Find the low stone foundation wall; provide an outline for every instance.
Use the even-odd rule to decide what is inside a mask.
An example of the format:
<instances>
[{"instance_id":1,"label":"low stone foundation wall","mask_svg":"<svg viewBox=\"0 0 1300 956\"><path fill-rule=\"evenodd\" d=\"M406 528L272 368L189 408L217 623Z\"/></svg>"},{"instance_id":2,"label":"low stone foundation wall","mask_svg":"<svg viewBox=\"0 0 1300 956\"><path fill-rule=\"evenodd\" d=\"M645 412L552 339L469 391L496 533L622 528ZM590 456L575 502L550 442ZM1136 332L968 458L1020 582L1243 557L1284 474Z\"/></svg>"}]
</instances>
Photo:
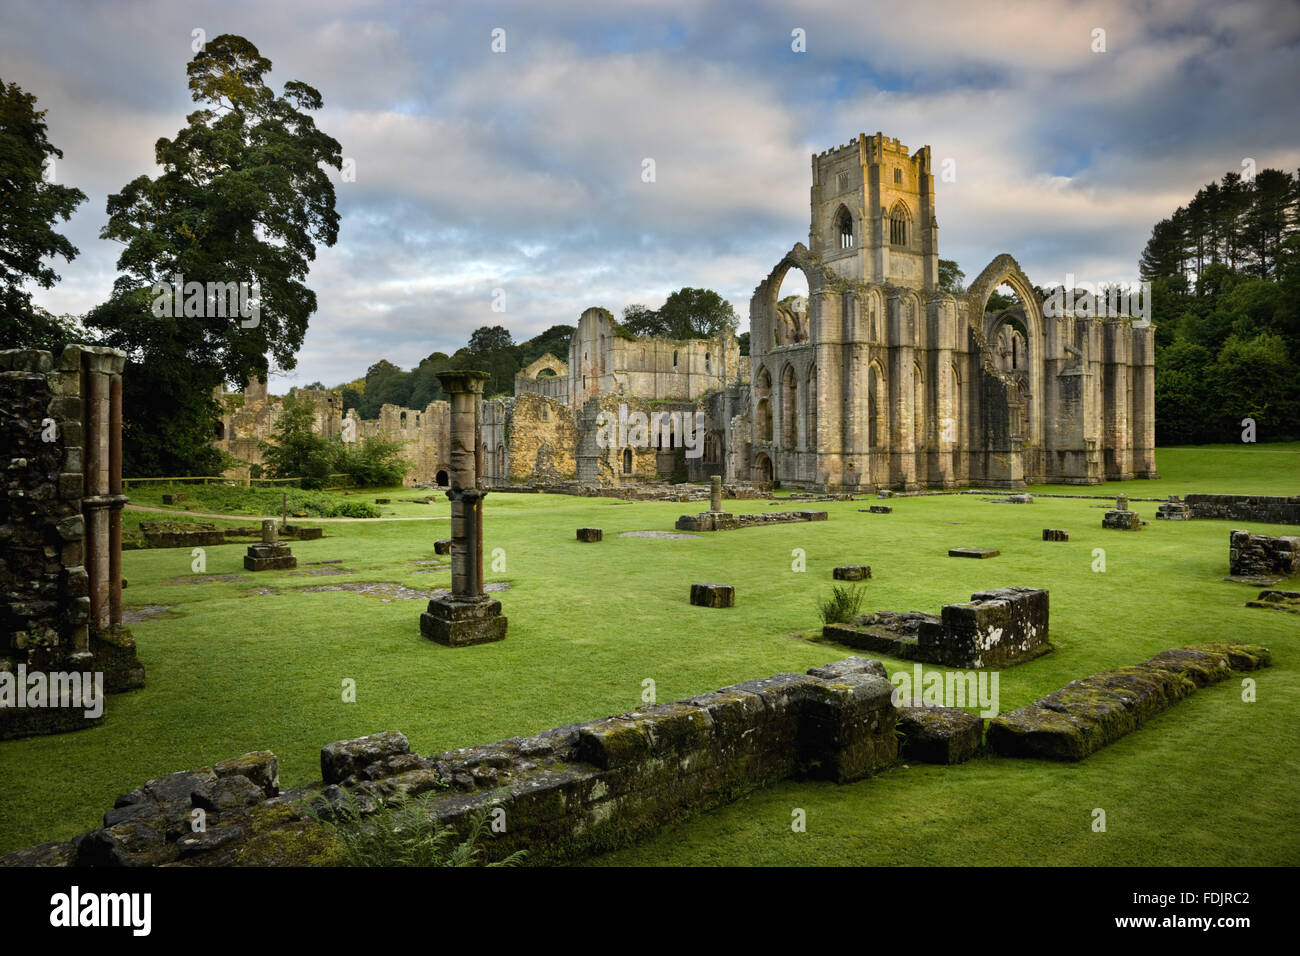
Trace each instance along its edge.
<instances>
[{"instance_id":1,"label":"low stone foundation wall","mask_svg":"<svg viewBox=\"0 0 1300 956\"><path fill-rule=\"evenodd\" d=\"M940 616L918 613L879 612L863 615L848 624L829 624L822 629L824 638L847 646L950 667L975 668L1013 666L1052 650L1049 640L1049 594L1045 590L1011 587L974 593L969 603L943 606Z\"/></svg>"},{"instance_id":2,"label":"low stone foundation wall","mask_svg":"<svg viewBox=\"0 0 1300 956\"><path fill-rule=\"evenodd\" d=\"M613 487L596 486L577 482L566 482L558 484L516 484L498 483L487 485L494 492L538 493L564 494L582 497L603 497L634 501L664 501L677 502L710 501L709 486L684 483L646 482ZM723 484L724 498L751 500L776 498L771 491L743 482Z\"/></svg>"},{"instance_id":3,"label":"low stone foundation wall","mask_svg":"<svg viewBox=\"0 0 1300 956\"><path fill-rule=\"evenodd\" d=\"M1229 678L1231 670L1255 670L1272 662L1269 650L1261 646L1213 643L1166 651L1137 665L1107 671L1071 683L1036 702L991 720L985 737L989 750L1000 755L1078 761L1125 735L1199 688Z\"/></svg>"},{"instance_id":4,"label":"low stone foundation wall","mask_svg":"<svg viewBox=\"0 0 1300 956\"><path fill-rule=\"evenodd\" d=\"M828 520L828 513L823 511L785 511L779 512L744 514L734 514L726 512L705 512L694 515L683 515L678 518L675 526L676 530L696 532L721 531L764 525Z\"/></svg>"},{"instance_id":5,"label":"low stone foundation wall","mask_svg":"<svg viewBox=\"0 0 1300 956\"><path fill-rule=\"evenodd\" d=\"M1188 516L1195 519L1212 519L1246 521L1273 524L1300 524L1300 496L1283 497L1277 496L1188 494L1183 500Z\"/></svg>"},{"instance_id":6,"label":"low stone foundation wall","mask_svg":"<svg viewBox=\"0 0 1300 956\"><path fill-rule=\"evenodd\" d=\"M137 532L124 531L122 537L122 550L165 548L185 548L214 546L229 543L247 543L261 538L261 528L257 526L245 526L221 529L209 522L186 522L142 521ZM297 540L315 540L323 537L323 528L287 524L279 527L276 533L282 538Z\"/></svg>"},{"instance_id":7,"label":"low stone foundation wall","mask_svg":"<svg viewBox=\"0 0 1300 956\"><path fill-rule=\"evenodd\" d=\"M1233 530L1230 534L1230 576L1255 577L1275 575L1289 575L1300 572L1300 537L1270 537L1252 534L1243 530Z\"/></svg>"},{"instance_id":8,"label":"low stone foundation wall","mask_svg":"<svg viewBox=\"0 0 1300 956\"><path fill-rule=\"evenodd\" d=\"M68 841L41 845L0 857L0 865L299 865L337 862L327 833L304 808L311 801L324 813L353 790L364 807L400 794L414 796L442 790L430 808L441 822L465 834L475 810L501 807L506 828L482 847L490 860L526 848L529 863L558 862L630 842L688 814L720 806L754 790L796 776L848 783L893 764L898 752L893 688L880 661L851 658L798 674L782 674L600 720L427 757L411 754L406 737L394 731L327 745L322 752L322 782L280 793L275 755L264 752L157 779L119 797L99 828ZM192 832L193 810L205 810L206 830Z\"/></svg>"}]
</instances>

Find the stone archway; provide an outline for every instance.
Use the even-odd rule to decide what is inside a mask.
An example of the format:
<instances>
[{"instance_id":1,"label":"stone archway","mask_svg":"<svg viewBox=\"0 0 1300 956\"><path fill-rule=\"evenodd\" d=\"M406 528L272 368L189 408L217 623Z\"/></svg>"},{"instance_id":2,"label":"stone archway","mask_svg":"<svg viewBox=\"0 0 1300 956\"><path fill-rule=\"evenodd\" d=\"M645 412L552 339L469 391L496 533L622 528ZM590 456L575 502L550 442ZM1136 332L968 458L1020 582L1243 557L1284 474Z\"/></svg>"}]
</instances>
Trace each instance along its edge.
<instances>
[{"instance_id":1,"label":"stone archway","mask_svg":"<svg viewBox=\"0 0 1300 956\"><path fill-rule=\"evenodd\" d=\"M751 335L762 335L765 339L762 351L796 342L780 341L781 321L778 299L784 279L791 268L798 269L804 276L808 289L808 312L801 323L792 323L789 336L797 341L809 341L817 336L817 296L827 288L825 272L815 261L806 246L798 242L785 255L756 290L754 300L751 305ZM761 308L762 330L755 328L754 301ZM762 354L755 350L755 356Z\"/></svg>"},{"instance_id":2,"label":"stone archway","mask_svg":"<svg viewBox=\"0 0 1300 956\"><path fill-rule=\"evenodd\" d=\"M759 483L768 485L772 484L774 475L772 462L769 456L764 453L759 453L756 457L754 463L754 480Z\"/></svg>"},{"instance_id":3,"label":"stone archway","mask_svg":"<svg viewBox=\"0 0 1300 956\"><path fill-rule=\"evenodd\" d=\"M1023 309L1024 333L1027 339L1028 357L1027 379L1029 395L1036 397L1044 395L1045 333L1041 304L1030 281L1014 258L1007 253L996 257L971 284L966 295L971 326L985 352L986 366L1002 371L993 360L994 336L1003 313L986 323L984 310L994 290L1003 283L1013 290ZM1029 402L1027 444L1039 447L1043 445L1042 401Z\"/></svg>"}]
</instances>

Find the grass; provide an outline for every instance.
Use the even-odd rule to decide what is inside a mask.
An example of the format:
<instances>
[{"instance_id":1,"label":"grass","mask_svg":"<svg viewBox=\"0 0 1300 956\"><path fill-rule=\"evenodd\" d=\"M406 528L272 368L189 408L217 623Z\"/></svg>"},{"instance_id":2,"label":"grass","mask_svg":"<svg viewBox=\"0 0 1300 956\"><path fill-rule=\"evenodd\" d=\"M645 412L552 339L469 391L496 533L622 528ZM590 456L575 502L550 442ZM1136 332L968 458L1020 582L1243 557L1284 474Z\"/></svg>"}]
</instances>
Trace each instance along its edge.
<instances>
[{"instance_id":1,"label":"grass","mask_svg":"<svg viewBox=\"0 0 1300 956\"><path fill-rule=\"evenodd\" d=\"M207 574L241 574L245 581L196 580L188 548L124 553L127 605L166 604L173 615L132 625L148 673L146 689L110 698L102 726L75 734L0 742L0 852L93 828L116 796L150 778L263 748L277 753L286 787L319 779L319 747L331 741L393 728L427 754L606 716L638 705L647 676L664 702L783 671L800 672L854 652L820 642L819 603L838 564L871 564L863 610L937 611L977 590L1015 584L1051 590L1053 653L1001 674L1001 709L1012 710L1074 679L1201 639L1255 640L1273 647L1276 666L1258 674L1258 702L1245 704L1233 681L1203 691L1078 766L985 757L953 768L902 767L850 786L789 782L669 828L652 840L592 862L631 864L1283 864L1300 862L1299 760L1293 742L1300 701L1296 616L1243 607L1253 589L1225 582L1229 521L1155 522L1137 533L1102 530L1095 500L1040 498L1031 505L993 504L976 495L894 499L890 516L860 513L861 502L825 503L829 521L754 528L677 540L618 537L624 531L671 528L676 516L695 505L496 493L485 504L487 578L511 583L499 596L511 621L507 641L455 650L424 641L417 626L423 603L342 592L304 593L302 587L350 582L392 582L423 589L448 586L447 570L424 573L446 521L329 523L323 540L292 543L300 564L342 558L346 578L244 573L239 544L207 548ZM1162 479L1065 493L1160 495L1200 490L1296 494L1299 446L1159 451ZM733 584L737 608L691 608L687 591L694 580ZM446 517L449 506L439 493L428 506L399 502L424 493L393 491L393 511ZM984 562L947 558L948 547L996 547L1002 556ZM578 543L573 530L588 525L606 530L601 544ZM808 810L808 833L791 833L791 809ZM1045 526L1069 530L1068 544L1040 541ZM1093 809L1107 810L1107 833L1091 832ZM1246 524L1254 532L1294 535L1295 527ZM764 501L736 501L733 511L770 511ZM356 680L356 704L341 701L345 678ZM794 548L806 551L806 573L792 571ZM1105 549L1106 573L1092 572L1095 548ZM1135 510L1150 520L1155 505L1138 503Z\"/></svg>"}]
</instances>

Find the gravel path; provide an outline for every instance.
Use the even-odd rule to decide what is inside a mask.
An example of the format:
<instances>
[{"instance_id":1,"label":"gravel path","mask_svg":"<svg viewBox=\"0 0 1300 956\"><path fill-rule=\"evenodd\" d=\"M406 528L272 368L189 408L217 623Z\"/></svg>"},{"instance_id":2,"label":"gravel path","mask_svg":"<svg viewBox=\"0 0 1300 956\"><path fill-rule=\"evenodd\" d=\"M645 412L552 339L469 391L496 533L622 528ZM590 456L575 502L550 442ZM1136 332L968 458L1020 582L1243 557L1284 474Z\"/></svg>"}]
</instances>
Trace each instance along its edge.
<instances>
[{"instance_id":1,"label":"gravel path","mask_svg":"<svg viewBox=\"0 0 1300 956\"><path fill-rule=\"evenodd\" d=\"M265 518L279 518L279 515L254 516L221 514L179 510L174 508L132 505L127 504L125 510L174 515L187 515L193 517L229 520L242 520L259 521ZM401 521L449 520L450 515L428 515L420 516L365 518L322 518L318 517L300 518L290 517L290 524L305 523L376 522Z\"/></svg>"}]
</instances>

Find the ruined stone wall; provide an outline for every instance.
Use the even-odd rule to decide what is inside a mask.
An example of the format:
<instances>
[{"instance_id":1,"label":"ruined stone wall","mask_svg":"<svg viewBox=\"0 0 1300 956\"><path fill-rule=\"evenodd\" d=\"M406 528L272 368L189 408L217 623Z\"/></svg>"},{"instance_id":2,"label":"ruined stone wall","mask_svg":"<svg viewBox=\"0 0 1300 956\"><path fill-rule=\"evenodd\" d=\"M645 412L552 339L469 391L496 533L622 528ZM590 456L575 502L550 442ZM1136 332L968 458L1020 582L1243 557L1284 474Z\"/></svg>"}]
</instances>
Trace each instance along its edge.
<instances>
[{"instance_id":1,"label":"ruined stone wall","mask_svg":"<svg viewBox=\"0 0 1300 956\"><path fill-rule=\"evenodd\" d=\"M912 612L902 613L886 611L864 614L847 623L824 625L823 638L855 648L951 667L978 668L1013 666L1050 651L1049 628L1049 594L1045 590L1009 587L972 594L970 602L943 606L941 616Z\"/></svg>"},{"instance_id":2,"label":"ruined stone wall","mask_svg":"<svg viewBox=\"0 0 1300 956\"><path fill-rule=\"evenodd\" d=\"M1300 496L1282 497L1278 496L1189 494L1184 499L1189 518L1246 521L1273 524L1300 524Z\"/></svg>"},{"instance_id":3,"label":"ruined stone wall","mask_svg":"<svg viewBox=\"0 0 1300 956\"><path fill-rule=\"evenodd\" d=\"M531 393L523 393L503 403L506 410L504 449L500 441L484 448L485 459L490 454L499 459L503 449L507 465L504 479L509 482L550 484L574 479L577 475L576 454L579 442L576 418L571 408L557 398Z\"/></svg>"},{"instance_id":4,"label":"ruined stone wall","mask_svg":"<svg viewBox=\"0 0 1300 956\"><path fill-rule=\"evenodd\" d=\"M276 756L266 751L154 780L119 797L99 828L70 841L21 850L0 858L0 865L297 865L330 862L319 827L301 807L311 801L325 814L351 790L368 813L397 794L433 796L430 811L440 823L466 833L473 813L484 807L504 810L506 830L479 845L491 860L525 848L529 863L556 863L630 842L684 816L729 803L754 790L796 776L846 783L863 779L895 762L898 750L893 688L880 661L851 658L798 674L778 674L672 703L644 706L632 713L426 757L411 754L406 736L392 731L326 745L321 752L322 782L294 791L280 792ZM207 812L207 831L195 835L185 823L196 806Z\"/></svg>"},{"instance_id":5,"label":"ruined stone wall","mask_svg":"<svg viewBox=\"0 0 1300 956\"><path fill-rule=\"evenodd\" d=\"M121 374L126 360L123 352L106 348L67 346L56 361L48 351L0 350L0 447L4 447L6 493L0 504L0 649L0 738L78 729L99 722L86 714L86 692L97 673L104 692L112 693L143 685L144 676L130 633L121 627L120 510L127 500L121 493ZM48 697L35 706L8 695L34 673L48 687Z\"/></svg>"},{"instance_id":6,"label":"ruined stone wall","mask_svg":"<svg viewBox=\"0 0 1300 956\"><path fill-rule=\"evenodd\" d=\"M221 408L220 419L213 445L237 460L238 464L224 472L225 477L241 479L250 477L254 466L261 466L263 462L261 442L272 442L279 418L283 411L283 398L270 395L265 382L253 378L243 393L226 393L219 387L214 390L213 398ZM318 389L299 389L294 393L295 397L308 400L313 409L315 432L329 439L337 438L340 434L343 412L339 395L333 391Z\"/></svg>"},{"instance_id":7,"label":"ruined stone wall","mask_svg":"<svg viewBox=\"0 0 1300 956\"><path fill-rule=\"evenodd\" d=\"M374 436L402 443L401 454L413 466L404 479L406 484L435 482L438 471L449 470L450 426L450 405L444 401L430 402L423 412L388 404L383 405L375 427L362 428L366 437Z\"/></svg>"},{"instance_id":8,"label":"ruined stone wall","mask_svg":"<svg viewBox=\"0 0 1300 956\"><path fill-rule=\"evenodd\" d=\"M583 312L571 341L569 358L570 404L578 408L591 397L611 393L648 400L694 400L708 392L745 378L737 340L731 333L724 333L712 339L669 340L650 337L625 337L615 331L613 316L606 309L592 308Z\"/></svg>"},{"instance_id":9,"label":"ruined stone wall","mask_svg":"<svg viewBox=\"0 0 1300 956\"><path fill-rule=\"evenodd\" d=\"M1246 577L1281 575L1286 576L1300 572L1300 537L1271 537L1253 534L1243 530L1233 530L1230 534L1230 575Z\"/></svg>"},{"instance_id":10,"label":"ruined stone wall","mask_svg":"<svg viewBox=\"0 0 1300 956\"><path fill-rule=\"evenodd\" d=\"M354 409L343 410L339 393L320 389L298 389L293 396L311 402L314 415L314 432L332 441L341 437L344 418L356 421L356 439L379 438L402 443L401 454L412 466L405 479L406 484L435 482L438 473L449 469L450 406L445 402L432 402L422 411L391 405L382 406L379 417L369 421L361 420ZM215 446L242 462L224 473L226 477L239 479L251 477L252 467L263 465L261 443L273 441L278 420L284 409L284 398L268 394L266 384L254 379L243 393L223 393L218 389L214 396L223 409Z\"/></svg>"},{"instance_id":11,"label":"ruined stone wall","mask_svg":"<svg viewBox=\"0 0 1300 956\"><path fill-rule=\"evenodd\" d=\"M569 401L570 384L567 365L549 352L540 357L516 375L514 388L515 394L533 393L556 399L564 403Z\"/></svg>"}]
</instances>

